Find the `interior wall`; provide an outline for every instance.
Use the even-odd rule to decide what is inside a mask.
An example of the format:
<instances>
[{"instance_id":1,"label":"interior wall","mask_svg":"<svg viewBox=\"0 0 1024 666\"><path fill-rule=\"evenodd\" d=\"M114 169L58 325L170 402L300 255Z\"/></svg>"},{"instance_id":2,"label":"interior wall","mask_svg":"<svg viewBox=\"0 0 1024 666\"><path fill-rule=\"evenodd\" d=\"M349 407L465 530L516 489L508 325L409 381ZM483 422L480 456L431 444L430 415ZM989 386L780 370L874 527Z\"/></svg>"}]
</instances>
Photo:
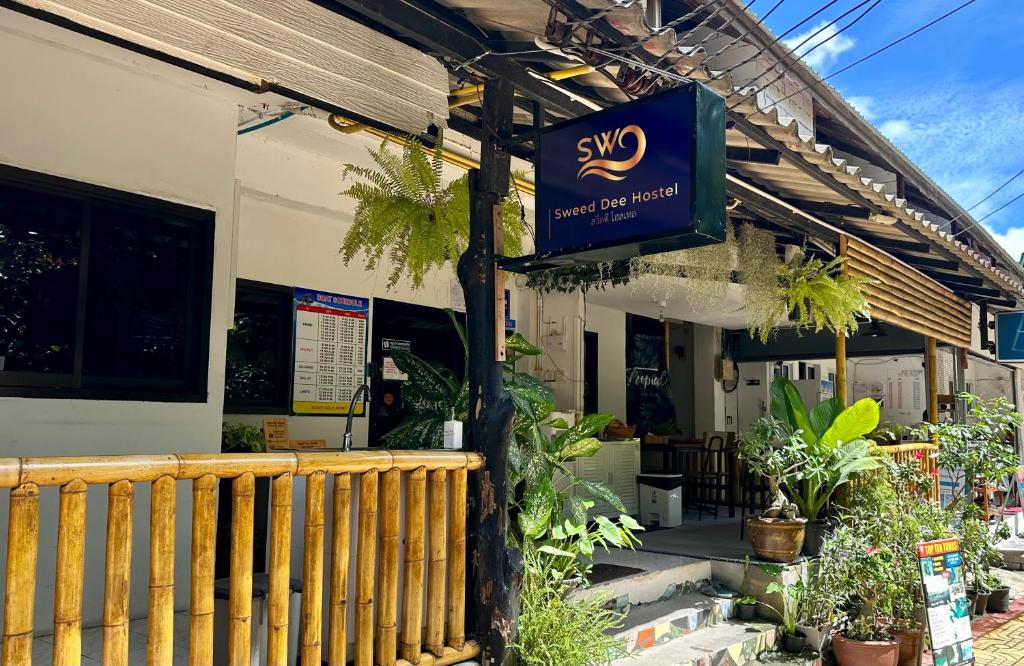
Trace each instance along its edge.
<instances>
[{"instance_id":1,"label":"interior wall","mask_svg":"<svg viewBox=\"0 0 1024 666\"><path fill-rule=\"evenodd\" d=\"M711 431L735 431L735 418L732 424L727 425L726 395L720 382L715 379L715 367L722 354L721 337L721 328L698 324L693 325L694 371L694 432L697 437Z\"/></svg>"},{"instance_id":2,"label":"interior wall","mask_svg":"<svg viewBox=\"0 0 1024 666\"><path fill-rule=\"evenodd\" d=\"M669 328L669 372L677 423L681 436L692 439L695 435L694 426L695 413L694 408L694 359L697 352L694 347L694 324L687 322L672 322Z\"/></svg>"},{"instance_id":3,"label":"interior wall","mask_svg":"<svg viewBox=\"0 0 1024 666\"><path fill-rule=\"evenodd\" d=\"M134 454L219 450L226 332L230 320L229 279L234 193L236 103L226 96L227 87L182 70L0 8L0 78L5 84L0 100L0 163L181 203L216 211L215 252L207 402L198 403L0 398L0 456ZM84 623L88 626L100 623L103 588L106 488L91 487L88 497ZM52 625L58 489L48 487L41 492L38 585L34 625L44 633ZM148 554L149 484L136 485L133 551ZM189 562L191 494L187 484L180 483L178 501L177 562ZM145 557L137 557L132 570L132 617L144 616L148 568ZM188 566L177 567L177 607L187 605ZM0 533L7 534L7 493L0 493Z\"/></svg>"},{"instance_id":4,"label":"interior wall","mask_svg":"<svg viewBox=\"0 0 1024 666\"><path fill-rule=\"evenodd\" d=\"M598 333L598 355L600 359L598 366L598 408L601 413L612 414L624 422L626 421L626 370L625 351L626 347L625 328L626 313L609 308L588 304L586 310L586 331Z\"/></svg>"}]
</instances>

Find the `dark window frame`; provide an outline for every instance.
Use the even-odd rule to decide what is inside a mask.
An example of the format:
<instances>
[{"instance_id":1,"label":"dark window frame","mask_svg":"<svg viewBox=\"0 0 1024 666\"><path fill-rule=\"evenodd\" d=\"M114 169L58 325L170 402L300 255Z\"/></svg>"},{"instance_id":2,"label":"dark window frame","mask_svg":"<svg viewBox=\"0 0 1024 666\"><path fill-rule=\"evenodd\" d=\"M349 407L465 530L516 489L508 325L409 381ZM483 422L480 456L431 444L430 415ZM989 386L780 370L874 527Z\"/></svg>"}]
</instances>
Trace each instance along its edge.
<instances>
[{"instance_id":1,"label":"dark window frame","mask_svg":"<svg viewBox=\"0 0 1024 666\"><path fill-rule=\"evenodd\" d=\"M78 201L83 208L81 225L81 248L74 342L74 362L71 374L0 371L0 396L9 397L204 403L208 401L209 354L211 324L214 253L215 212L155 198L0 164L0 183ZM128 378L83 377L84 347L88 301L90 234L93 223L91 212L95 204L120 207L149 214L161 214L177 218L190 229L188 302L195 305L188 310L185 338L185 376L183 380Z\"/></svg>"},{"instance_id":2,"label":"dark window frame","mask_svg":"<svg viewBox=\"0 0 1024 666\"><path fill-rule=\"evenodd\" d=\"M280 384L276 401L254 400L229 400L225 392L223 413L232 414L254 414L291 415L292 394L293 346L294 320L293 303L294 287L246 279L236 278L234 298L235 310L232 314L232 324L237 311L238 293L240 289L280 297L280 313L278 351L283 362L278 365L277 380ZM225 387L227 382L227 372L225 368Z\"/></svg>"}]
</instances>

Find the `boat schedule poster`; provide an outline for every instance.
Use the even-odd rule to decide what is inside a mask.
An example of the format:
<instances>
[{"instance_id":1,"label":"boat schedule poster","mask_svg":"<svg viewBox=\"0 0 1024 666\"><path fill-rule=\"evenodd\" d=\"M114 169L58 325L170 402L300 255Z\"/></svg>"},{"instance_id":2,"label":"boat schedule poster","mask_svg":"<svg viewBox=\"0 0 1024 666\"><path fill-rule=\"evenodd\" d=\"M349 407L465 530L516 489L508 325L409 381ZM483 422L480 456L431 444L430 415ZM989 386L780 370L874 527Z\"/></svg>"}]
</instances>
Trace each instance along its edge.
<instances>
[{"instance_id":1,"label":"boat schedule poster","mask_svg":"<svg viewBox=\"0 0 1024 666\"><path fill-rule=\"evenodd\" d=\"M295 288L293 297L294 317L294 365L292 395L292 414L315 415L347 415L351 408L357 417L365 414L365 401L352 406L351 399L356 389L366 381L366 358L369 309L369 299L299 288Z\"/></svg>"},{"instance_id":2,"label":"boat schedule poster","mask_svg":"<svg viewBox=\"0 0 1024 666\"><path fill-rule=\"evenodd\" d=\"M957 666L975 663L973 643L970 620L971 609L966 593L962 558L958 538L918 543L917 551L927 612L934 666Z\"/></svg>"}]
</instances>

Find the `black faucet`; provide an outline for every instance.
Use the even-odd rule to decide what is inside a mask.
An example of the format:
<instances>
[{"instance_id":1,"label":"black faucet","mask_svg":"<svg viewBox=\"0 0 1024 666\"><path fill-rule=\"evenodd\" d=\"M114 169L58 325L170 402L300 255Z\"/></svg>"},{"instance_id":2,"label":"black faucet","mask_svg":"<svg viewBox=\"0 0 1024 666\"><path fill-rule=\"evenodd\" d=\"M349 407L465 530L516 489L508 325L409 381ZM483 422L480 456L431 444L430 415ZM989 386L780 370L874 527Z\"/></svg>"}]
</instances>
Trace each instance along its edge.
<instances>
[{"instance_id":1,"label":"black faucet","mask_svg":"<svg viewBox=\"0 0 1024 666\"><path fill-rule=\"evenodd\" d=\"M343 451L351 451L352 438L351 434L352 426L352 421L354 414L356 404L359 402L360 396L364 394L368 397L370 391L368 384L364 383L357 388L350 401L349 411L347 415L346 426L343 438Z\"/></svg>"}]
</instances>

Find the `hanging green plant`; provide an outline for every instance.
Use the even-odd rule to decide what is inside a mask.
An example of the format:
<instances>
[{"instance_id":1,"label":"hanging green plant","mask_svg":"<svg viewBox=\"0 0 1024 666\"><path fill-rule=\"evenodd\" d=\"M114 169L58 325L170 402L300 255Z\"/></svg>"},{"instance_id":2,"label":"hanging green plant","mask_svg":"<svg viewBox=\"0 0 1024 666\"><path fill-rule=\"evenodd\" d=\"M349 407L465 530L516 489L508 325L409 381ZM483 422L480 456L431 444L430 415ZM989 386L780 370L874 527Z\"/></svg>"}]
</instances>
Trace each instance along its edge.
<instances>
[{"instance_id":1,"label":"hanging green plant","mask_svg":"<svg viewBox=\"0 0 1024 666\"><path fill-rule=\"evenodd\" d=\"M630 260L620 260L618 261L591 263L530 273L527 277L527 286L543 293L559 292L564 293L572 293L579 289L586 292L592 289L603 290L610 286L626 285L630 278Z\"/></svg>"},{"instance_id":2,"label":"hanging green plant","mask_svg":"<svg viewBox=\"0 0 1024 666\"><path fill-rule=\"evenodd\" d=\"M446 184L442 180L443 142L440 136L433 150L425 148L417 140L408 140L400 154L389 148L385 139L377 149L368 150L376 168L345 164L342 179L359 178L341 193L356 200L357 204L352 224L345 236L340 252L347 266L357 255L364 254L367 270L375 270L386 256L391 265L387 286L390 290L405 276L415 288L421 287L428 271L457 261L467 247L469 228L469 191L467 174ZM502 205L506 254L512 256L522 255L522 240L527 231L518 199L515 195L504 198Z\"/></svg>"},{"instance_id":3,"label":"hanging green plant","mask_svg":"<svg viewBox=\"0 0 1024 666\"><path fill-rule=\"evenodd\" d=\"M810 329L817 333L826 328L838 334L853 334L859 329L858 317L867 317L870 310L861 288L870 281L866 278L849 276L842 272L843 256L827 262L819 258L797 255L789 264L779 263L777 274L777 298L772 298L769 290L760 290L758 299L748 302L748 313L751 319L750 334L757 337L763 342L767 342L772 331L791 316L797 333Z\"/></svg>"}]
</instances>

